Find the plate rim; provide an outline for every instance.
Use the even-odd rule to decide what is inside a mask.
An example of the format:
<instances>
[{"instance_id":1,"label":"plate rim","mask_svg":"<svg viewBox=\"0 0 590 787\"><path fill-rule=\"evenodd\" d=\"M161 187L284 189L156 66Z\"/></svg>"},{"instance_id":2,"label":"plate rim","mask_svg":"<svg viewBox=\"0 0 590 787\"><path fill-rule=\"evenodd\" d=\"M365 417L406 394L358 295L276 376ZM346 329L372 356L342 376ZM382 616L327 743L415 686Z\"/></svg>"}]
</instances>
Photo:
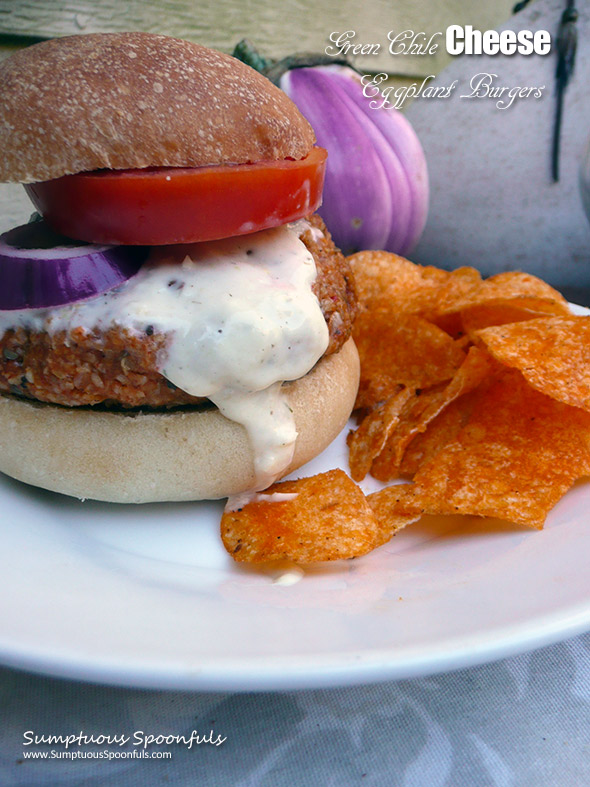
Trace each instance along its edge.
<instances>
[{"instance_id":1,"label":"plate rim","mask_svg":"<svg viewBox=\"0 0 590 787\"><path fill-rule=\"evenodd\" d=\"M445 648L427 653L420 647L415 654L409 647L401 660L391 660L391 650L383 648L346 653L338 662L331 651L318 658L317 654L297 656L290 669L286 667L292 656L252 657L245 660L224 659L220 667L208 667L184 671L179 669L143 667L138 671L136 666L121 667L105 660L97 662L75 658L60 658L14 650L10 655L0 641L0 663L5 667L42 676L130 689L245 692L252 691L314 690L419 678L476 667L565 641L590 630L590 599L563 615L558 613L547 616L540 615L526 623L526 633L522 635L522 625L514 624L498 627L476 637L475 643L468 638L456 636L449 638ZM513 632L520 630L517 638Z\"/></svg>"}]
</instances>

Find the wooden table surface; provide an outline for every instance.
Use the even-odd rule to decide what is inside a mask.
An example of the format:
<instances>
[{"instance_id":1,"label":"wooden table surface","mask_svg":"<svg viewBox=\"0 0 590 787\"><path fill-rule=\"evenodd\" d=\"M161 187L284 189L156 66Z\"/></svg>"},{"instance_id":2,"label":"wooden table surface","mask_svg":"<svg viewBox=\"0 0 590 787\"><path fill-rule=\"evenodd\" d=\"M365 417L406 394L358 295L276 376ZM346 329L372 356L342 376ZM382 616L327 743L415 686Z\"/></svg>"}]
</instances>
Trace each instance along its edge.
<instances>
[{"instance_id":1,"label":"wooden table surface","mask_svg":"<svg viewBox=\"0 0 590 787\"><path fill-rule=\"evenodd\" d=\"M250 0L76 0L66 3L55 0L0 0L0 55L9 53L13 48L41 38L92 32L138 30L175 35L229 52L241 38L248 37L267 56L279 58L296 51L323 51L329 43L330 33L352 30L356 33L355 41L363 44L380 43L380 53L359 58L367 71L417 76L437 73L451 60L441 45L434 56L392 56L388 51L388 32L409 30L430 33L444 31L449 24L468 24L484 29L495 27L509 18L515 0L496 0L492 3L467 3L463 0L375 0L363 3L354 0L284 0L267 3Z\"/></svg>"}]
</instances>

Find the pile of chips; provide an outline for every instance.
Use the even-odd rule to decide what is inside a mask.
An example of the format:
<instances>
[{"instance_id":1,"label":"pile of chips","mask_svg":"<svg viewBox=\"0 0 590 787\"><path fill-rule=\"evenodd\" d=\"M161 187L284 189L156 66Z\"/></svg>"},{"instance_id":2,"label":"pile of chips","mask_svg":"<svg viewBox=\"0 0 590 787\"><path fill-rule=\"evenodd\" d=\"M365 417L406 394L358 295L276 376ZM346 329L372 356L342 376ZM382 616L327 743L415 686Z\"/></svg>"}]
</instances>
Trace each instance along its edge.
<instances>
[{"instance_id":1,"label":"pile of chips","mask_svg":"<svg viewBox=\"0 0 590 787\"><path fill-rule=\"evenodd\" d=\"M226 511L222 523L222 536L227 549L236 559L254 562L287 559L302 563L360 556L389 539L397 530L427 514L462 514L497 518L540 529L550 509L577 479L590 474L590 317L573 315L562 295L538 278L519 272L502 273L484 280L474 268L461 268L451 272L417 265L391 253L368 251L350 257L362 309L353 331L361 360L361 379L356 406L359 427L348 435L351 480L342 470L275 485L238 511ZM369 474L390 485L366 497L356 484Z\"/></svg>"}]
</instances>

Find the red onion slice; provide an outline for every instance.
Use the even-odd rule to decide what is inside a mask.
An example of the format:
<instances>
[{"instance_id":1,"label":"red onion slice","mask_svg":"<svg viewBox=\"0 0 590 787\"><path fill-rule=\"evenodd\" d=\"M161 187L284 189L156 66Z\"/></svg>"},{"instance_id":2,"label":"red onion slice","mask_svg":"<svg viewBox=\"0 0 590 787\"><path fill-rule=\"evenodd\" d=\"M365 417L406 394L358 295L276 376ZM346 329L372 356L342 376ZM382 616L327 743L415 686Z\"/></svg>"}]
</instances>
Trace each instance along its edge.
<instances>
[{"instance_id":1,"label":"red onion slice","mask_svg":"<svg viewBox=\"0 0 590 787\"><path fill-rule=\"evenodd\" d=\"M148 255L148 247L111 246L87 244L57 235L42 221L37 221L13 229L0 236L0 310L10 310L54 307L93 297L113 289L135 275Z\"/></svg>"}]
</instances>

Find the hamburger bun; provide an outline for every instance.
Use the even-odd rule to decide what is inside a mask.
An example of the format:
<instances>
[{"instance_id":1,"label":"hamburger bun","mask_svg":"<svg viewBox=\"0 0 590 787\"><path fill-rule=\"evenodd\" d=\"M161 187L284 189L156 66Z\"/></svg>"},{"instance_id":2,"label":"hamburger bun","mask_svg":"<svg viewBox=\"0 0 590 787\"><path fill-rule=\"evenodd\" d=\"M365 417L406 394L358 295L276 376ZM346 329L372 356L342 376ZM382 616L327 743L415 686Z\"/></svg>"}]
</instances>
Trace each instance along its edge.
<instances>
[{"instance_id":1,"label":"hamburger bun","mask_svg":"<svg viewBox=\"0 0 590 787\"><path fill-rule=\"evenodd\" d=\"M76 497L126 503L220 498L243 492L299 467L322 451L343 428L354 404L359 374L358 355L350 337L355 301L349 266L321 229L309 227L309 237L325 239L331 260L323 273L292 222L310 216L320 200L324 156L297 189L284 179L273 192L265 179L239 199L216 180L208 192L224 199L205 227L228 216L224 234L171 234L167 208L184 223L205 214L206 195L197 191L199 203L176 203L167 184L180 174L200 178L204 167L220 168L225 183L237 177L235 164L252 174L259 167L284 172L316 155L314 131L289 98L258 72L232 57L188 41L146 33L80 35L46 41L18 52L0 64L0 180L23 182L31 195L38 187L100 182L98 202L88 202L90 192L72 204L54 196L47 207L33 197L48 226L70 237L94 243L154 245L164 250L158 262L96 298L73 298L33 315L3 311L1 340L11 343L0 363L0 471L29 484ZM156 410L149 397L154 374L197 399L209 395L237 419L231 422L210 404ZM304 369L311 372L283 388L295 422L257 399L248 414L230 404L300 375ZM131 237L102 238L89 218L105 215L108 232L122 212L112 208L116 194L131 208L122 218ZM194 265L183 244L219 239L212 265ZM135 345L154 336L154 323L166 344L145 366L136 366ZM256 315L255 343L249 333L230 328L234 314ZM259 423L266 442L255 458L244 423L250 424L250 437ZM99 345L84 353L73 335L98 337ZM159 221L162 238L145 240L143 231ZM65 206L69 226L62 228L51 208ZM68 326L53 333L62 303ZM140 395L138 405L122 398L127 386ZM241 264L221 266L238 248ZM37 355L48 336L53 355ZM238 271L247 271L256 287L245 286ZM316 262L316 279L308 278L310 255ZM141 182L144 177L157 186L158 198ZM247 249L234 238L253 233ZM87 321L78 303L92 303ZM230 224L243 206L248 218ZM100 389L98 397L84 398L94 384ZM132 196L121 186L140 183ZM264 205L262 218L248 207ZM115 189L104 197L104 183Z\"/></svg>"},{"instance_id":2,"label":"hamburger bun","mask_svg":"<svg viewBox=\"0 0 590 787\"><path fill-rule=\"evenodd\" d=\"M255 70L228 55L185 40L147 33L134 32L81 35L49 40L19 51L0 64L0 181L30 183L98 169L126 169L158 166L185 167L284 159L303 159L316 141L311 126L286 95Z\"/></svg>"},{"instance_id":3,"label":"hamburger bun","mask_svg":"<svg viewBox=\"0 0 590 787\"><path fill-rule=\"evenodd\" d=\"M216 409L187 409L175 412L129 414L46 404L0 395L0 471L23 482L75 497L122 503L142 503L158 501L181 501L221 498L248 490L254 483L253 454L245 429L240 425L227 419ZM286 473L294 470L313 458L328 446L345 426L354 404L359 381L359 362L356 348L351 338L338 353L323 358L305 377L284 386L289 404L294 411L298 435L293 460Z\"/></svg>"}]
</instances>

